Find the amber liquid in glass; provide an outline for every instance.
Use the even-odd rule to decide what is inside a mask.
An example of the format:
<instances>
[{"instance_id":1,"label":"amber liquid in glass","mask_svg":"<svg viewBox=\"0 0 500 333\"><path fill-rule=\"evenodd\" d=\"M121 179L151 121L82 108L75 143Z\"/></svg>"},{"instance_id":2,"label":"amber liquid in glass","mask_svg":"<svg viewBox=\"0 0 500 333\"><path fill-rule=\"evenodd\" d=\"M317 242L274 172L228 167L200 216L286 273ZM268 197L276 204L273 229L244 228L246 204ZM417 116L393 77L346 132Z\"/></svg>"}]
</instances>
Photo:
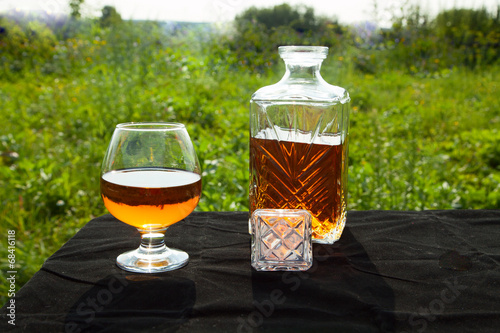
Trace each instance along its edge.
<instances>
[{"instance_id":1,"label":"amber liquid in glass","mask_svg":"<svg viewBox=\"0 0 500 333\"><path fill-rule=\"evenodd\" d=\"M250 167L251 173L250 206L251 213L257 209L306 209L312 214L313 238L322 239L334 230L345 208L345 198L341 187L343 144L334 145L306 143L256 138L251 137L250 142Z\"/></svg>"},{"instance_id":2,"label":"amber liquid in glass","mask_svg":"<svg viewBox=\"0 0 500 333\"><path fill-rule=\"evenodd\" d=\"M102 175L100 182L101 192L105 206L111 214L121 221L141 229L149 229L164 228L181 220L190 214L198 204L201 193L201 176L195 173L176 169L148 168L141 168L137 169L127 169L108 172Z\"/></svg>"}]
</instances>

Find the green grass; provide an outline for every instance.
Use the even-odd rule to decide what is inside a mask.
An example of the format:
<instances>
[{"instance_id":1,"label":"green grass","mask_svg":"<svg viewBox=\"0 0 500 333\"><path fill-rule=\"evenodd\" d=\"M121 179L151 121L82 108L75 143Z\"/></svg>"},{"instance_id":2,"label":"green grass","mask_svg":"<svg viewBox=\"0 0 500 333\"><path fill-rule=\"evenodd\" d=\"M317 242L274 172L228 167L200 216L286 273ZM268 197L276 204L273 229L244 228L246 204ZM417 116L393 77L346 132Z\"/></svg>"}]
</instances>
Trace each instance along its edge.
<instances>
[{"instance_id":1,"label":"green grass","mask_svg":"<svg viewBox=\"0 0 500 333\"><path fill-rule=\"evenodd\" d=\"M202 211L235 211L248 209L248 104L251 94L260 87L276 82L283 74L282 64L258 73L211 58L210 45L202 47L190 36L158 42L154 39L167 37L130 30L126 33L102 32L98 40L91 33L54 45L51 51L58 56L49 60L32 57L23 68L18 65L5 70L0 80L0 151L4 152L0 166L0 234L5 238L0 244L1 259L0 292L2 304L7 298L7 230L16 230L16 254L17 284L20 288L40 267L45 260L92 218L106 213L99 194L100 163L116 123L135 121L175 121L186 123L203 168L203 195L197 210ZM323 76L328 82L348 88L352 101L349 156L349 191L348 210L384 209L403 210L500 208L500 104L499 65L473 70L456 67L430 75L417 75L389 66L371 75L357 69L353 60L360 50L348 48L341 52L333 50L322 68Z\"/></svg>"},{"instance_id":2,"label":"green grass","mask_svg":"<svg viewBox=\"0 0 500 333\"><path fill-rule=\"evenodd\" d=\"M355 106L357 92L364 98L360 108L355 107L352 114L350 150L349 187L351 209L386 209L409 210L462 208L473 209L500 207L499 139L500 106L497 97L500 88L494 78L499 72L499 68L489 68L487 72L472 72L461 69L454 70L445 77L433 78L417 78L401 73L388 71L377 77L367 76L353 84L352 98Z\"/></svg>"}]
</instances>

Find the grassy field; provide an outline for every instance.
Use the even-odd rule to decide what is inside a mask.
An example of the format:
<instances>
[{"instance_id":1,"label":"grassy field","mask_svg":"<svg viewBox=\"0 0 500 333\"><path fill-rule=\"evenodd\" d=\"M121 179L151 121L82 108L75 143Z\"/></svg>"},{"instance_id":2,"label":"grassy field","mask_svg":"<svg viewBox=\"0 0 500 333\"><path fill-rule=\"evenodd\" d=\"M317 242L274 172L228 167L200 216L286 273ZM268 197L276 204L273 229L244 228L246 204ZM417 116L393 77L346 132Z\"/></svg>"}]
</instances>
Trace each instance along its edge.
<instances>
[{"instance_id":1,"label":"grassy field","mask_svg":"<svg viewBox=\"0 0 500 333\"><path fill-rule=\"evenodd\" d=\"M2 156L0 167L0 233L4 239L0 244L0 293L2 303L6 301L8 256L7 230L16 230L16 264L18 289L36 272L47 258L92 218L106 213L99 194L100 163L116 123L135 121L173 121L186 123L203 168L203 195L197 211L235 211L248 209L248 104L251 94L260 87L276 82L283 75L284 65L276 64L258 72L213 56L211 43L200 42L196 34L168 37L148 27L100 31L96 33L91 26L86 32L52 44L50 59L42 58L40 50L4 58L0 87L0 149ZM345 87L352 95L349 158L349 210L383 209L388 210L459 209L500 208L500 68L499 64L474 68L455 66L432 72L411 72L389 64L374 72L361 71L356 60L362 57L379 57L375 51L368 56L364 49L349 45L340 49L332 49L322 68L323 77L330 83Z\"/></svg>"}]
</instances>

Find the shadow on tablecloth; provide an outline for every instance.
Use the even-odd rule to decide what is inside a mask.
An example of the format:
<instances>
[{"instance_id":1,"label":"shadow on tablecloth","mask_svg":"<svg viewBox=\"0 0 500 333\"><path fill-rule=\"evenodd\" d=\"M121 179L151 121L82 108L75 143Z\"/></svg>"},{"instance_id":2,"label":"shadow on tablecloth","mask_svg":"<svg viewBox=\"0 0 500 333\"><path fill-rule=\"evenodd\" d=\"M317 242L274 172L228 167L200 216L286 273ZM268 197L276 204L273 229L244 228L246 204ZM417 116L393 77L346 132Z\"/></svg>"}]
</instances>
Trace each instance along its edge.
<instances>
[{"instance_id":1,"label":"shadow on tablecloth","mask_svg":"<svg viewBox=\"0 0 500 333\"><path fill-rule=\"evenodd\" d=\"M185 278L149 275L116 275L108 276L100 281L92 288L82 295L70 309L65 322L65 332L104 332L108 329L117 332L129 332L159 329L163 332L174 332L189 319L191 313L196 300L195 282ZM126 317L132 319L127 322Z\"/></svg>"},{"instance_id":2,"label":"shadow on tablecloth","mask_svg":"<svg viewBox=\"0 0 500 333\"><path fill-rule=\"evenodd\" d=\"M376 274L377 269L368 256L364 248L355 238L347 227L340 241L332 246L328 245L314 244L313 249L314 254L313 265L307 272L252 272L252 282L254 310L240 321L239 332L261 331L278 332L287 332L302 331L305 326L312 332L332 331L343 332L394 332L394 293L381 276ZM352 295L354 290L359 295Z\"/></svg>"}]
</instances>

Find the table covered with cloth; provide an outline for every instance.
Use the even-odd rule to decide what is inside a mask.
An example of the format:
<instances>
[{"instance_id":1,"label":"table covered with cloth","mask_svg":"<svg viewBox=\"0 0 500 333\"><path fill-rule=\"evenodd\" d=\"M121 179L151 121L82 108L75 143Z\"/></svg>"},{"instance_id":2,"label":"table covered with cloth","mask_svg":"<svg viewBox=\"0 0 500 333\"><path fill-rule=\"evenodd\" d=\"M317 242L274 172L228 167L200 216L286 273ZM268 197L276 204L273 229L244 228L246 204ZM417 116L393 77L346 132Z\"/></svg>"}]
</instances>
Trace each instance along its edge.
<instances>
[{"instance_id":1,"label":"table covered with cloth","mask_svg":"<svg viewBox=\"0 0 500 333\"><path fill-rule=\"evenodd\" d=\"M120 270L115 263L116 257L123 252L137 248L141 237L136 229L106 215L93 219L46 261L38 272L15 294L15 326L9 324L9 301L1 310L0 331L41 332L500 332L500 210L442 210L438 211L348 211L346 227L340 240L332 245L313 244L313 266L306 272L259 272L250 267L251 237L248 232L248 212L195 212L166 231L166 242L169 247L182 249L190 255L189 265L177 270L156 274L137 274Z\"/></svg>"}]
</instances>

